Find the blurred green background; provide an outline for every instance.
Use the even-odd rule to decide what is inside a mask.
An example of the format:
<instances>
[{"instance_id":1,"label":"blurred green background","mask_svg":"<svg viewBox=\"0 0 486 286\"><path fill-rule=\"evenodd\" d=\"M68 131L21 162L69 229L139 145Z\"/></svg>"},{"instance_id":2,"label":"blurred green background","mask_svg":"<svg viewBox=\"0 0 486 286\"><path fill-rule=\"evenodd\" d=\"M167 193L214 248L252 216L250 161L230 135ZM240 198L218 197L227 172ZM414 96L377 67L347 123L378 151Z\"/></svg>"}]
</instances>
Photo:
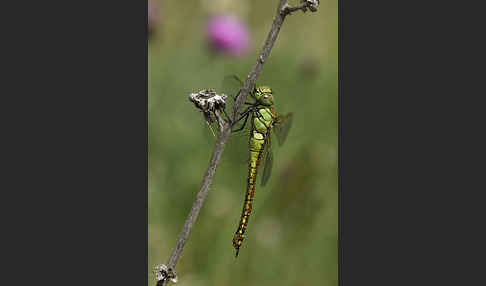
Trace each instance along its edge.
<instances>
[{"instance_id":1,"label":"blurred green background","mask_svg":"<svg viewBox=\"0 0 486 286\"><path fill-rule=\"evenodd\" d=\"M179 275L178 285L338 285L337 146L338 136L337 105L338 87L337 0L322 0L317 13L303 13L299 11L286 18L276 43L257 83L272 86L276 103L275 108L280 113L294 112L294 121L285 145L276 149L273 175L265 189L257 185L254 207L247 232L239 257L235 260L232 238L240 218L246 185L248 148L244 144L230 143L225 150L206 200L176 268ZM156 264L166 263L194 200L211 155L215 139L203 121L203 117L188 100L188 94L206 88L220 88L224 76L234 74L244 79L253 66L271 25L278 0L268 1L161 1L153 1L160 6L160 18L149 41L148 55L149 67L148 107L149 115L149 138L148 251L149 285L155 285L152 269ZM238 58L222 55L210 50L206 41L205 24L207 17L219 9L232 12L242 18L250 30L252 46L247 54Z\"/></svg>"}]
</instances>

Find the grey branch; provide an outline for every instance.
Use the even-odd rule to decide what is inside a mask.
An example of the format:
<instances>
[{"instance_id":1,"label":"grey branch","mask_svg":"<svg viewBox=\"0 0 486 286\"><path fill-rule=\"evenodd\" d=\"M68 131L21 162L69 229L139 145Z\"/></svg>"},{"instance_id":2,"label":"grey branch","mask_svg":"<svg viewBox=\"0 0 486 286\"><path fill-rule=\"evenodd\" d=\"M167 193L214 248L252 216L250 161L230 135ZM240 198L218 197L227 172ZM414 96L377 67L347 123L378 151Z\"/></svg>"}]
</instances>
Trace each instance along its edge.
<instances>
[{"instance_id":1,"label":"grey branch","mask_svg":"<svg viewBox=\"0 0 486 286\"><path fill-rule=\"evenodd\" d=\"M220 130L211 157L209 164L192 207L168 261L167 265L167 269L174 270L178 260L182 253L185 244L197 218L204 201L207 195L217 167L227 141L231 132L231 125L225 121L220 123ZM272 49L285 18L289 14L294 11L309 8L311 11L315 11L319 2L318 0L304 0L297 6L293 7L288 5L288 0L280 0L273 21L272 26L267 36L266 40L254 66L248 76L233 107L232 113L229 118L233 122L237 117L243 104L246 100L249 93L255 85L257 79ZM170 279L163 279L157 282L157 286L161 286L166 285Z\"/></svg>"}]
</instances>

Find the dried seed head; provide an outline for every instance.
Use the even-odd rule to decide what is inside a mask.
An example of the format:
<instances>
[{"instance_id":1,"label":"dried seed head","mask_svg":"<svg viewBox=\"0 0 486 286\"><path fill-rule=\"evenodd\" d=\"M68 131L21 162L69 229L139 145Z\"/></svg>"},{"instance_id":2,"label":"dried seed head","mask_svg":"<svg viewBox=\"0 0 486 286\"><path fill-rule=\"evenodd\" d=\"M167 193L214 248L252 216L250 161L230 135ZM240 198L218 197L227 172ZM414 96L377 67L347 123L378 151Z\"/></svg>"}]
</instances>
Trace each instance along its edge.
<instances>
[{"instance_id":1,"label":"dried seed head","mask_svg":"<svg viewBox=\"0 0 486 286\"><path fill-rule=\"evenodd\" d=\"M214 89L205 89L207 90L202 90L197 93L191 93L189 96L189 100L194 103L196 107L204 112L213 112L218 109L225 109L227 96L223 94L219 95Z\"/></svg>"},{"instance_id":2,"label":"dried seed head","mask_svg":"<svg viewBox=\"0 0 486 286\"><path fill-rule=\"evenodd\" d=\"M157 282L169 280L174 283L177 283L178 280L176 272L169 268L164 264L160 264L162 265L155 266L153 272L155 276L155 278Z\"/></svg>"},{"instance_id":3,"label":"dried seed head","mask_svg":"<svg viewBox=\"0 0 486 286\"><path fill-rule=\"evenodd\" d=\"M316 12L320 3L320 0L305 0L305 1L308 5L308 7L312 12Z\"/></svg>"},{"instance_id":4,"label":"dried seed head","mask_svg":"<svg viewBox=\"0 0 486 286\"><path fill-rule=\"evenodd\" d=\"M191 93L189 96L189 100L194 103L195 107L202 111L204 116L205 120L209 126L214 136L214 133L210 125L215 122L215 120L212 115L213 114L217 121L219 125L220 130L222 130L222 124L221 120L225 119L219 118L219 114L223 113L226 114L225 109L227 96L223 94L219 95L214 89L205 89L207 90L202 90L197 93Z\"/></svg>"}]
</instances>

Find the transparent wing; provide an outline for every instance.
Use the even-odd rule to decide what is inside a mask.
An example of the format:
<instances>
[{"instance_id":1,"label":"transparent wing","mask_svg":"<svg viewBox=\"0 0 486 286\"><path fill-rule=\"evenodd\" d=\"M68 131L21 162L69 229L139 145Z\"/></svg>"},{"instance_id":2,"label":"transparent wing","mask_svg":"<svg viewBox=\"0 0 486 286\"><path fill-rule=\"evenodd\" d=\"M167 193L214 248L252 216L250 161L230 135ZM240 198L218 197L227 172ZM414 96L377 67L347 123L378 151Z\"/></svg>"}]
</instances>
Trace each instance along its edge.
<instances>
[{"instance_id":1,"label":"transparent wing","mask_svg":"<svg viewBox=\"0 0 486 286\"><path fill-rule=\"evenodd\" d=\"M271 146L271 134L268 134L267 139L267 141L265 145L264 160L264 167L262 175L261 186L265 186L269 179L270 178L273 166L273 154Z\"/></svg>"},{"instance_id":2,"label":"transparent wing","mask_svg":"<svg viewBox=\"0 0 486 286\"><path fill-rule=\"evenodd\" d=\"M262 177L261 185L264 186L268 181L271 175L272 170L273 166L274 158L271 141L272 134L273 132L276 136L280 147L285 141L287 137L292 124L292 113L285 114L287 115L277 117L277 119L271 132L268 134L267 139L264 156L264 167Z\"/></svg>"},{"instance_id":3,"label":"transparent wing","mask_svg":"<svg viewBox=\"0 0 486 286\"><path fill-rule=\"evenodd\" d=\"M227 95L232 97L235 101L239 91L243 85L243 83L238 76L234 75L228 75L230 76L225 76L222 83L222 89L223 93Z\"/></svg>"},{"instance_id":4,"label":"transparent wing","mask_svg":"<svg viewBox=\"0 0 486 286\"><path fill-rule=\"evenodd\" d=\"M249 153L249 140L251 132L251 114L248 119L245 127L237 132L232 132L230 136L225 149L225 153L227 158L231 157L233 161L239 164L244 165L248 165ZM232 128L236 129L240 129L243 123L242 121L237 124Z\"/></svg>"},{"instance_id":5,"label":"transparent wing","mask_svg":"<svg viewBox=\"0 0 486 286\"><path fill-rule=\"evenodd\" d=\"M292 124L292 113L288 113L288 114L281 116L278 117L274 125L273 129L277 137L277 138L279 145L282 145L285 141L287 137Z\"/></svg>"}]
</instances>

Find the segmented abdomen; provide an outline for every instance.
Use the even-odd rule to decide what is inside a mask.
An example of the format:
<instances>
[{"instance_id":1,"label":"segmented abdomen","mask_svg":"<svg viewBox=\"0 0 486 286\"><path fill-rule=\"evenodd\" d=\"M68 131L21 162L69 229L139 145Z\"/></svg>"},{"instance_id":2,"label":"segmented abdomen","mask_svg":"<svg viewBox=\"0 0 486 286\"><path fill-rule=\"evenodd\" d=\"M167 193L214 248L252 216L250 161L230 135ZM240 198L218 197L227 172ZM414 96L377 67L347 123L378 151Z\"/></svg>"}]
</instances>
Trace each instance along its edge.
<instances>
[{"instance_id":1,"label":"segmented abdomen","mask_svg":"<svg viewBox=\"0 0 486 286\"><path fill-rule=\"evenodd\" d=\"M265 108L257 111L253 119L253 127L251 133L249 144L249 165L248 178L243 209L238 228L233 238L233 245L236 250L236 256L238 256L239 248L240 248L245 237L245 232L248 225L249 217L252 210L256 182L258 170L258 167L260 163L265 146L265 140L272 123L272 117L268 118L267 114L270 115L269 110Z\"/></svg>"}]
</instances>

